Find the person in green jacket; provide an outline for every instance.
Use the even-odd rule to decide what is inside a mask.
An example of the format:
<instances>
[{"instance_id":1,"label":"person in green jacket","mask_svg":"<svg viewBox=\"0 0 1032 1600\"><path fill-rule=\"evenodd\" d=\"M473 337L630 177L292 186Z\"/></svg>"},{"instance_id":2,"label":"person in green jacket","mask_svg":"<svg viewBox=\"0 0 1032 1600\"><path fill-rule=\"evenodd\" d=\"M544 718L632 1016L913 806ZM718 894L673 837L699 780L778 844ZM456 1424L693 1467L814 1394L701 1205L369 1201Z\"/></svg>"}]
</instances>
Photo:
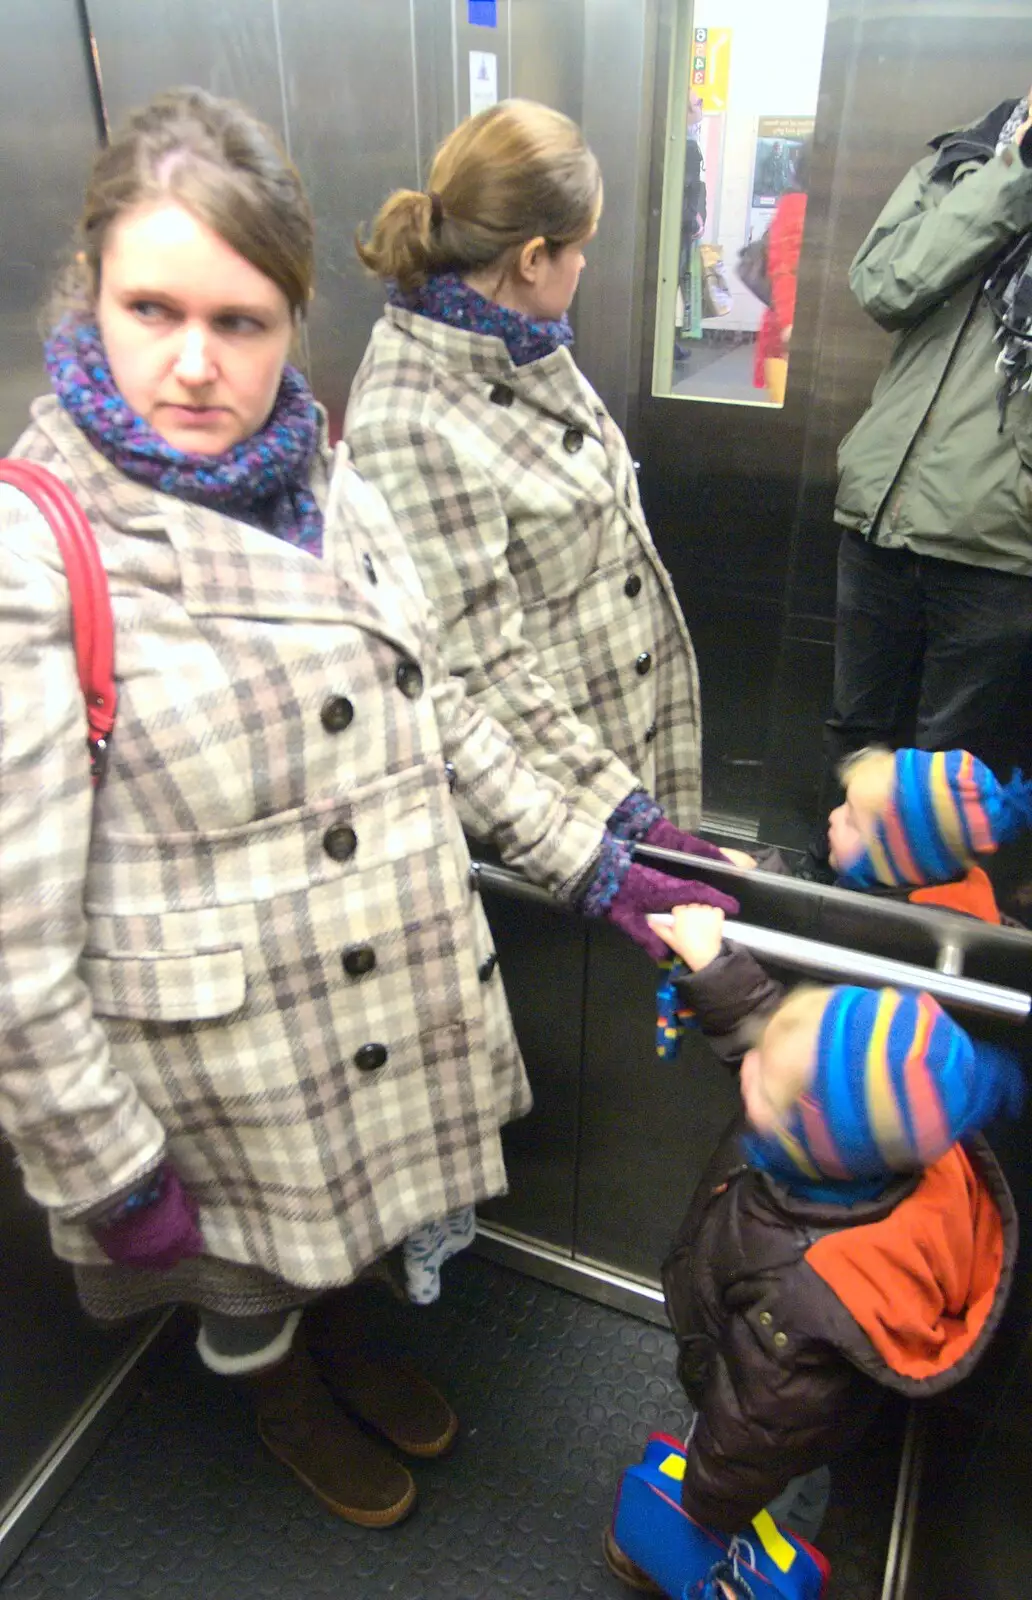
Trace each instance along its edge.
<instances>
[{"instance_id":1,"label":"person in green jacket","mask_svg":"<svg viewBox=\"0 0 1032 1600\"><path fill-rule=\"evenodd\" d=\"M1032 640L1032 120L1029 98L1005 101L974 125L941 135L895 191L851 264L850 284L862 307L898 340L866 412L841 444L835 520L844 528L839 551L833 708L824 728L828 779L847 755L868 745L913 744L927 751L967 747L1003 777L1021 757L1007 711ZM822 844L815 839L799 875L822 876Z\"/></svg>"}]
</instances>

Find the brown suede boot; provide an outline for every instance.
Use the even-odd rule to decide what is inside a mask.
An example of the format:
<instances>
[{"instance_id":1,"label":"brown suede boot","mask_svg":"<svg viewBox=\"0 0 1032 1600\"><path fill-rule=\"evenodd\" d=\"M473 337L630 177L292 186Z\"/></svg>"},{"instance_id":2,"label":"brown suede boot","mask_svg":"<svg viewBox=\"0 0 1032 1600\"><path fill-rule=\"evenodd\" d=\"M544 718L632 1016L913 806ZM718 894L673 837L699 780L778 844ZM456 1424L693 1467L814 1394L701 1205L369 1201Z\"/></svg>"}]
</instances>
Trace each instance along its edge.
<instances>
[{"instance_id":1,"label":"brown suede boot","mask_svg":"<svg viewBox=\"0 0 1032 1600\"><path fill-rule=\"evenodd\" d=\"M350 1522L369 1527L387 1527L402 1520L412 1509L417 1492L410 1474L376 1441L368 1437L350 1418L341 1412L322 1381L301 1338L284 1359L270 1367L237 1380L253 1398L262 1441L331 1511Z\"/></svg>"},{"instance_id":2,"label":"brown suede boot","mask_svg":"<svg viewBox=\"0 0 1032 1600\"><path fill-rule=\"evenodd\" d=\"M401 1451L416 1458L429 1458L443 1455L455 1441L459 1420L441 1393L408 1362L387 1352L372 1334L365 1320L361 1291L347 1290L334 1294L308 1308L304 1319L310 1351L324 1382L337 1403L382 1434Z\"/></svg>"}]
</instances>

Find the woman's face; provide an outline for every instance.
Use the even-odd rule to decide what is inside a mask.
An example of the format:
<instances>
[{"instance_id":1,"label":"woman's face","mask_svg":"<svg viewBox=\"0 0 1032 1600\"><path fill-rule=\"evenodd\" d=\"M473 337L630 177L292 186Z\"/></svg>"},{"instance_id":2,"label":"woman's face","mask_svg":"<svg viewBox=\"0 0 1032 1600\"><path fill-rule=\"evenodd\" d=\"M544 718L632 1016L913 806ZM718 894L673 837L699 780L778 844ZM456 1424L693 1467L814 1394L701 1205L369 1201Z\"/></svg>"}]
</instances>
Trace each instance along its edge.
<instances>
[{"instance_id":1,"label":"woman's face","mask_svg":"<svg viewBox=\"0 0 1032 1600\"><path fill-rule=\"evenodd\" d=\"M116 385L126 401L169 445L186 452L217 455L249 437L264 424L274 405L291 340L292 320L289 304L281 289L182 206L172 202L142 205L124 214L109 230L102 258L96 318Z\"/></svg>"}]
</instances>

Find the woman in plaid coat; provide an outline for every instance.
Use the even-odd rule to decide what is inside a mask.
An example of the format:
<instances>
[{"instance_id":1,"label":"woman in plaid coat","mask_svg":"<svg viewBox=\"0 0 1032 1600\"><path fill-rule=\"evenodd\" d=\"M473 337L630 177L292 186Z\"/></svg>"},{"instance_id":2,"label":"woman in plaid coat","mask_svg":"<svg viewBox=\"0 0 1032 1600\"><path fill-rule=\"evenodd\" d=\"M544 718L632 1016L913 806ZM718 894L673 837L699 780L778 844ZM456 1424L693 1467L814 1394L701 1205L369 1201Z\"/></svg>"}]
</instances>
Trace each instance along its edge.
<instances>
[{"instance_id":1,"label":"woman in plaid coat","mask_svg":"<svg viewBox=\"0 0 1032 1600\"><path fill-rule=\"evenodd\" d=\"M119 710L105 783L92 793L64 570L47 523L13 487L0 490L0 1120L88 1310L108 1320L182 1300L201 1309L201 1356L250 1388L267 1445L338 1515L379 1526L404 1517L416 1496L411 1474L353 1418L416 1457L441 1453L458 1426L448 1404L417 1374L363 1348L356 1296L326 1299L406 1239L422 1265L453 1243L443 1222L505 1187L499 1127L528 1108L529 1091L469 870L462 823L559 896L611 919L645 943L643 907L683 897L684 885L630 864L592 816L537 772L440 664L433 621L406 548L379 494L326 447L324 420L287 351L311 294L312 222L299 179L266 130L239 108L192 90L154 100L98 155L46 358L53 394L37 402L15 454L46 466L74 491L94 530L112 591Z\"/></svg>"},{"instance_id":2,"label":"woman in plaid coat","mask_svg":"<svg viewBox=\"0 0 1032 1600\"><path fill-rule=\"evenodd\" d=\"M381 489L408 543L440 621L443 653L474 699L505 725L540 768L593 807L599 820L656 842L657 810L639 810L644 787L682 828L698 826L701 801L699 688L694 651L673 586L649 536L626 441L570 354L567 315L602 206L599 165L572 121L546 106L516 99L490 108L465 121L439 148L427 193L399 190L383 206L358 255L389 286L389 304L375 328L349 398L344 433L359 471Z\"/></svg>"}]
</instances>

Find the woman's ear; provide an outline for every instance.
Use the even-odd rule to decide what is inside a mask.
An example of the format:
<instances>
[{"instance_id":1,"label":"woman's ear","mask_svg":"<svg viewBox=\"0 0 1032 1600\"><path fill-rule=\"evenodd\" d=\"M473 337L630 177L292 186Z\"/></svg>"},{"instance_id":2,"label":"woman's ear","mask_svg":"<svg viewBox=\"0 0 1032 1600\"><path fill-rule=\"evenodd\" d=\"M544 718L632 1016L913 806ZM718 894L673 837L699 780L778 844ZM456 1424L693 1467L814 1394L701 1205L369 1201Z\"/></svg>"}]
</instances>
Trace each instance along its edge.
<instances>
[{"instance_id":1,"label":"woman's ear","mask_svg":"<svg viewBox=\"0 0 1032 1600\"><path fill-rule=\"evenodd\" d=\"M542 235L528 241L520 248L515 264L515 271L518 278L529 285L535 285L548 255L546 241Z\"/></svg>"}]
</instances>

